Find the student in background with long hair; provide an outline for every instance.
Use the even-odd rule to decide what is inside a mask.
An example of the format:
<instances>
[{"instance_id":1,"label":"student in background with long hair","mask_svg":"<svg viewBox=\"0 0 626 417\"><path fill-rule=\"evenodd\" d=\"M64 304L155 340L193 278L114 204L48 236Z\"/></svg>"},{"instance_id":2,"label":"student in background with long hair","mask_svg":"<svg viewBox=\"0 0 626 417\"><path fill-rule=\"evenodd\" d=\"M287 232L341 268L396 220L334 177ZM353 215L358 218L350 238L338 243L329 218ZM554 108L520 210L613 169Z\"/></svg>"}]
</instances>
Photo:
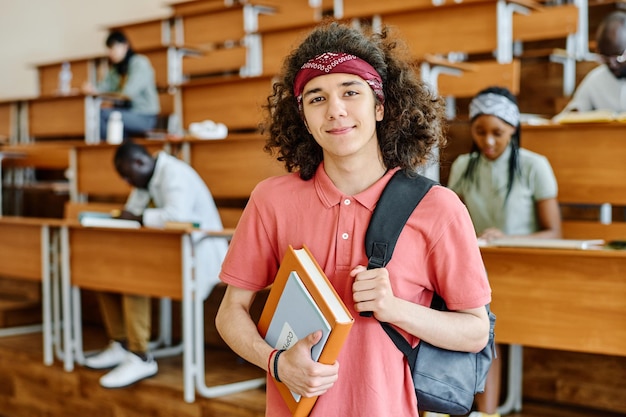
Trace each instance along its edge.
<instances>
[{"instance_id":1,"label":"student in background with long hair","mask_svg":"<svg viewBox=\"0 0 626 417\"><path fill-rule=\"evenodd\" d=\"M119 96L121 100L114 100L111 106L103 107L100 114L100 136L103 141L107 136L107 124L112 110L121 112L124 129L124 138L135 136L143 136L156 126L160 105L156 86L154 70L148 58L144 55L135 53L123 32L115 31L109 34L106 40L106 45L108 49L109 69L104 77L95 87L89 83L85 83L82 88L83 92L87 94L112 93Z\"/></svg>"},{"instance_id":2,"label":"student in background with long hair","mask_svg":"<svg viewBox=\"0 0 626 417\"><path fill-rule=\"evenodd\" d=\"M520 114L515 96L506 88L490 87L478 93L470 103L471 135L474 143L470 153L461 155L455 160L451 168L448 185L466 204L478 238L487 241L503 237L561 238L561 218L557 198L557 182L549 162L545 157L520 147ZM497 410L500 394L500 361L495 359L490 369L484 393L477 396L478 411L472 412L471 417L499 416Z\"/></svg>"}]
</instances>

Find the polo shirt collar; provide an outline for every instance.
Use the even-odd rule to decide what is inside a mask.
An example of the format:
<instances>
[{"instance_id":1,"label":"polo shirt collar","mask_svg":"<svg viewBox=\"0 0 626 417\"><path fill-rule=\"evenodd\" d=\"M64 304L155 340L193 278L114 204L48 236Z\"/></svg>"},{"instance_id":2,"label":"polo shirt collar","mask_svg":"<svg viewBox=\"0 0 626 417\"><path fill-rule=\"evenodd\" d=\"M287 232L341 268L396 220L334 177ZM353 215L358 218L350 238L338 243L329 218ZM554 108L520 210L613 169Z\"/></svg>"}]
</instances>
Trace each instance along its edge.
<instances>
[{"instance_id":1,"label":"polo shirt collar","mask_svg":"<svg viewBox=\"0 0 626 417\"><path fill-rule=\"evenodd\" d=\"M325 171L323 161L318 167L313 179L316 192L320 200L325 207L329 208L338 204L346 197L334 184ZM378 201L383 190L393 175L400 168L391 168L382 177L371 186L357 195L351 196L368 210L373 211Z\"/></svg>"}]
</instances>

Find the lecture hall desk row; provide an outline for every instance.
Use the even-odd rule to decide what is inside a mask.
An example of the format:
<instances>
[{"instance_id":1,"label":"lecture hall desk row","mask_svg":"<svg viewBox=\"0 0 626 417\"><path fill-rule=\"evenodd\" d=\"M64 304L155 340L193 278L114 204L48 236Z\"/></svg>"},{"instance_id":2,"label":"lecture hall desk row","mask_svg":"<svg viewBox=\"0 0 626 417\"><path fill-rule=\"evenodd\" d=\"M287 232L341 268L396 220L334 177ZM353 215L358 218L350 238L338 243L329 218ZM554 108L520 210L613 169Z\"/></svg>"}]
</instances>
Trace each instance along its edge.
<instances>
[{"instance_id":1,"label":"lecture hall desk row","mask_svg":"<svg viewBox=\"0 0 626 417\"><path fill-rule=\"evenodd\" d=\"M563 203L580 204L603 204L626 205L626 184L622 179L626 177L626 147L623 140L626 125L618 123L569 125L523 126L521 136L522 146L546 156L554 169L559 185L559 201ZM181 157L196 168L217 198L237 198L248 195L255 183L268 176L281 173L283 169L262 151L263 139L259 134L233 134L225 140L202 140L186 139L179 142L169 142L157 140L141 141L153 151L169 146L179 149ZM89 145L67 141L43 143L3 147L2 151L17 153L24 152L28 157L13 162L21 166L45 166L61 169L71 166L75 174L72 178L73 201L78 201L80 195L127 195L128 187L116 174L111 163L114 147L106 144ZM592 238L599 236L582 236Z\"/></svg>"},{"instance_id":2,"label":"lecture hall desk row","mask_svg":"<svg viewBox=\"0 0 626 417\"><path fill-rule=\"evenodd\" d=\"M116 291L182 300L183 318L185 400L193 401L198 382L194 380L193 373L203 375L203 336L192 323L203 319L202 300L196 306L190 269L192 258L187 232L179 230L86 228L70 221L57 223L48 219L21 219L0 217L0 243L3 247L2 274L20 279L41 280L44 298L43 320L44 324L44 361L49 365L52 361L53 340L63 338L65 369L69 371L83 358L80 313L76 293L82 289L101 291ZM498 317L497 342L552 349L626 356L626 325L623 318L626 314L626 252L607 250L577 250L481 248L494 294L492 306ZM56 267L52 260L60 258L63 328L52 319L51 307L50 273ZM50 258L49 228L60 234L60 253Z\"/></svg>"},{"instance_id":3,"label":"lecture hall desk row","mask_svg":"<svg viewBox=\"0 0 626 417\"><path fill-rule=\"evenodd\" d=\"M264 378L230 382L220 385L207 387L205 383L204 350L203 297L196 294L193 275L194 258L191 240L191 231L147 228L130 229L90 228L80 226L76 220L0 217L0 275L13 278L41 282L43 306L42 311L44 364L53 364L54 352L62 360L66 371L73 371L75 363L82 363L84 356L82 348L82 326L80 310L80 289L119 292L169 298L182 302L183 340L182 344L184 399L188 402L194 402L196 392L209 397L219 396L258 387L266 383ZM60 302L53 297L53 289L60 287ZM207 233L208 238L223 237L222 233Z\"/></svg>"},{"instance_id":4,"label":"lecture hall desk row","mask_svg":"<svg viewBox=\"0 0 626 417\"><path fill-rule=\"evenodd\" d=\"M262 102L269 91L268 79L279 71L282 60L300 38L320 20L322 10L333 10L347 19L379 16L382 22L397 27L408 42L412 54L420 63L430 55L460 51L471 54L503 50L509 56L513 41L533 41L547 39L563 39L576 34L579 11L574 4L551 7L539 7L527 15L501 11L500 2L489 0L473 0L453 4L418 1L408 2L392 1L381 4L370 1L363 5L354 1L333 2L324 1L314 7L308 0L298 0L287 5L276 1L249 2L228 7L221 2L195 1L172 5L172 26L167 18L123 24L111 28L125 31L138 51L149 56L156 70L157 84L161 87L181 86L189 76L208 76L226 72L235 73L240 69L243 76L263 76L258 82L265 83L262 96L252 89L245 104L239 101L233 104L255 106ZM90 122L90 103L85 103L85 119L77 124L76 117L63 117L63 114L77 114L78 108L59 115L58 107L80 106L80 101L53 102L51 97L55 92L59 63L39 64L41 98L28 101L34 118L42 119L30 124L26 135L33 137L84 135L91 138L97 135L97 127ZM474 63L477 68L462 76L443 76L441 94L458 97L467 96L484 86L484 80L477 84L471 78L477 76L494 80L516 92L519 87L519 62L512 66L512 56L498 59L499 68L491 63ZM257 114L243 111L237 116L221 109L237 108L216 103L217 112L191 103L195 100L183 97L179 108L173 105L164 106L164 114L181 113L183 125L209 118L224 123L232 129L255 128L258 122ZM71 84L76 91L84 79L93 79L102 58L77 58L69 60L76 74ZM466 25L468 15L484 20L484 24ZM450 26L457 27L457 32L434 35L437 31ZM191 95L208 88L195 89L193 85L181 87ZM238 91L227 91L225 96L236 97L240 95ZM425 36L438 42L423 43ZM527 8L532 2L526 1L521 4ZM218 78L227 85L232 81ZM453 23L441 25L442 19ZM204 97L224 97L210 94ZM242 115L250 115L244 122ZM470 44L461 43L470 38ZM257 10L251 14L245 10ZM47 112L53 116L46 119Z\"/></svg>"},{"instance_id":5,"label":"lecture hall desk row","mask_svg":"<svg viewBox=\"0 0 626 417\"><path fill-rule=\"evenodd\" d=\"M626 271L626 252L603 250L575 251L536 249L481 248L494 293L493 309L498 313L498 342L529 346L625 356L626 324L621 320L626 312L626 284L623 278ZM96 252L89 251L88 241L111 241L111 245L99 245L98 252L104 247L116 251L124 241L137 242L127 236L120 240L120 235L138 232L97 229L85 230L77 225L67 228L66 242L80 241L80 250L64 260L66 271L77 266L78 258L89 258L91 263L64 277L66 289L71 277L86 288L103 289L105 284L91 281L96 275L93 269L93 260ZM229 147L240 140L250 152L259 152L262 141L252 137L220 141L184 141L179 143L181 156L193 161L201 149L210 151L202 158L196 159L199 166L212 167L216 173L235 165L250 173L250 157L244 152L238 160L229 153ZM618 144L620 125L563 126L525 127L522 138L530 143L545 132L561 132L563 137L575 141L578 133L588 146L589 135L604 138L611 143L607 146L575 147L566 141L560 145L591 157L614 152ZM91 159L89 166L105 167L103 177L91 183L94 187L106 177L116 178L113 168L103 161L110 161L114 147L108 145L86 146L76 148L78 155L83 151L97 159ZM182 287L173 288L157 285L153 288L155 296L171 295L175 299L179 299L183 293ZM151 236L150 240L160 247L180 246L179 235L174 243L159 244L160 239L154 239L156 231L151 231L139 237ZM263 169L266 175L279 173L268 157ZM567 169L568 162L554 164L556 175ZM568 165L581 166L577 155L573 155ZM243 184L241 189L249 191L255 181ZM75 347L79 340L66 340L65 345ZM154 260L161 257L151 257L146 268L155 266ZM75 178L81 178L81 172L92 173L96 170L79 170ZM1 218L0 227L7 227L8 218ZM7 275L21 277L21 273L6 271ZM553 136L541 138L541 143L550 142ZM37 271L26 274L26 279L32 279ZM230 184L223 192L227 195L234 185ZM621 164L615 163L612 169L623 169ZM615 136L598 134L615 131ZM121 188L114 192L127 193L127 189ZM221 171L224 179L229 177L227 171ZM34 243L29 248L37 248L42 243ZM133 286L128 286L134 291L145 291ZM85 161L89 160L75 155L76 160ZM113 260L120 254L109 254ZM92 237L101 233L109 236ZM171 237L172 231L162 233ZM65 299L71 298L66 292ZM164 146L158 142L154 146ZM601 199L611 198L611 194Z\"/></svg>"}]
</instances>

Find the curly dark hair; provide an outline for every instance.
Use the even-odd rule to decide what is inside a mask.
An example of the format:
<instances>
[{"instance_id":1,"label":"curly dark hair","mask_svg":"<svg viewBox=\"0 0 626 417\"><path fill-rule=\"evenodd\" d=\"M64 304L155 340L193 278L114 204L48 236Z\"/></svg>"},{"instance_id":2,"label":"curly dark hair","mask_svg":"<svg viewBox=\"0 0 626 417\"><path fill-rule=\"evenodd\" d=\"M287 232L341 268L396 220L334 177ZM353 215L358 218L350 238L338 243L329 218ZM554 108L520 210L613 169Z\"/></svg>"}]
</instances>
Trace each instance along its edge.
<instances>
[{"instance_id":1,"label":"curly dark hair","mask_svg":"<svg viewBox=\"0 0 626 417\"><path fill-rule=\"evenodd\" d=\"M377 34L369 28L358 29L333 21L326 21L318 25L290 55L286 57L279 80L273 85L273 92L267 99L265 124L262 129L270 134L263 149L284 163L289 172L299 172L300 177L305 180L311 179L323 158L322 149L307 130L293 92L294 78L304 63L325 52L339 52L352 54L371 64L382 77L385 100L383 120L377 123L377 136L385 168L399 167L409 175L415 175L416 169L427 163L433 148L445 146L445 102L417 77L408 57L407 48L399 39L392 39L390 28L384 28Z\"/></svg>"}]
</instances>

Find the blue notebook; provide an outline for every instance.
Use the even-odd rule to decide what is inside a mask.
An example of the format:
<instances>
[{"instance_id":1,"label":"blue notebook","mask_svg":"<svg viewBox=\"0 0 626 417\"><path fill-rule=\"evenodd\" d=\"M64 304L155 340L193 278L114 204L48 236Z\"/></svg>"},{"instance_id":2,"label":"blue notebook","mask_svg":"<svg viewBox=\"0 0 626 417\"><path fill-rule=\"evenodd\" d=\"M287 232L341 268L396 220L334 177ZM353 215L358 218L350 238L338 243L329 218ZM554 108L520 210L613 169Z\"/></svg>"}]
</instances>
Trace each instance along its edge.
<instances>
[{"instance_id":1,"label":"blue notebook","mask_svg":"<svg viewBox=\"0 0 626 417\"><path fill-rule=\"evenodd\" d=\"M278 303L265 338L266 342L277 349L288 349L301 339L316 331L321 330L323 334L321 340L312 348L311 355L313 360L317 361L331 331L331 327L306 288L297 273L293 270L289 276L281 297ZM300 396L292 392L297 402Z\"/></svg>"}]
</instances>

